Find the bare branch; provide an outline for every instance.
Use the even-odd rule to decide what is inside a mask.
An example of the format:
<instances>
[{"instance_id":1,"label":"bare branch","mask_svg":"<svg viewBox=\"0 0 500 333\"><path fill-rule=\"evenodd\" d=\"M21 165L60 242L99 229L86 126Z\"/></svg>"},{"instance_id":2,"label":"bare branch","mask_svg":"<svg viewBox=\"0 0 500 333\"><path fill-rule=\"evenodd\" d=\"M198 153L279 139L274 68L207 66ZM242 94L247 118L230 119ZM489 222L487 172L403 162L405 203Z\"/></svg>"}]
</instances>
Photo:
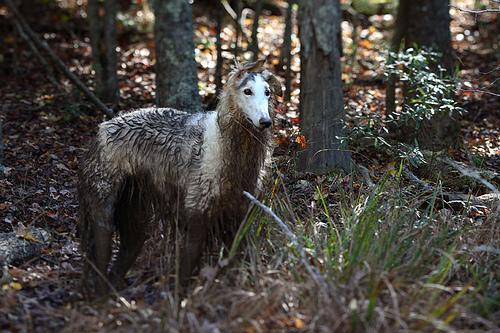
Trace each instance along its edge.
<instances>
[{"instance_id":1,"label":"bare branch","mask_svg":"<svg viewBox=\"0 0 500 333\"><path fill-rule=\"evenodd\" d=\"M494 93L489 91L477 89L461 89L459 88L458 90L463 92L467 92L482 93L498 97L500 97L500 94Z\"/></svg>"},{"instance_id":2,"label":"bare branch","mask_svg":"<svg viewBox=\"0 0 500 333\"><path fill-rule=\"evenodd\" d=\"M327 284L323 277L318 273L315 267L311 266L305 254L305 252L297 237L283 221L268 207L255 198L253 195L245 191L243 191L244 196L248 198L251 202L259 207L277 223L280 228L285 234L293 245L295 246L299 253L301 262L310 276L320 289L327 291Z\"/></svg>"},{"instance_id":3,"label":"bare branch","mask_svg":"<svg viewBox=\"0 0 500 333\"><path fill-rule=\"evenodd\" d=\"M62 61L47 44L46 42L41 40L34 32L27 23L22 15L20 14L12 0L5 0L6 5L13 14L14 20L19 23L24 31L37 47L45 51L48 56L64 75L79 89L96 105L107 115L110 117L114 117L114 112L110 109L91 91L84 84L75 74L70 71Z\"/></svg>"},{"instance_id":4,"label":"bare branch","mask_svg":"<svg viewBox=\"0 0 500 333\"><path fill-rule=\"evenodd\" d=\"M454 8L460 11L475 15L487 13L500 13L500 8L498 9L493 8L489 8L481 10L473 10L460 7L454 5L450 5L450 7Z\"/></svg>"},{"instance_id":5,"label":"bare branch","mask_svg":"<svg viewBox=\"0 0 500 333\"><path fill-rule=\"evenodd\" d=\"M53 74L52 69L36 47L33 42L26 34L23 29L21 25L18 21L15 21L15 25L17 29L19 34L26 42L30 48L34 56L36 57L47 72L47 78L55 87L60 88L60 85L56 80Z\"/></svg>"},{"instance_id":6,"label":"bare branch","mask_svg":"<svg viewBox=\"0 0 500 333\"><path fill-rule=\"evenodd\" d=\"M449 158L441 158L440 160L456 169L457 170L465 176L473 178L477 180L482 183L485 187L489 188L491 191L497 195L500 195L500 193L496 187L496 186L492 184L481 176L480 172L470 167L465 167L467 166L462 165L455 161Z\"/></svg>"},{"instance_id":7,"label":"bare branch","mask_svg":"<svg viewBox=\"0 0 500 333\"><path fill-rule=\"evenodd\" d=\"M405 166L403 166L403 168L402 173L405 178L414 183L422 187L425 191L429 191L430 192L434 191L434 188L428 184L424 181L419 178L413 173Z\"/></svg>"}]
</instances>

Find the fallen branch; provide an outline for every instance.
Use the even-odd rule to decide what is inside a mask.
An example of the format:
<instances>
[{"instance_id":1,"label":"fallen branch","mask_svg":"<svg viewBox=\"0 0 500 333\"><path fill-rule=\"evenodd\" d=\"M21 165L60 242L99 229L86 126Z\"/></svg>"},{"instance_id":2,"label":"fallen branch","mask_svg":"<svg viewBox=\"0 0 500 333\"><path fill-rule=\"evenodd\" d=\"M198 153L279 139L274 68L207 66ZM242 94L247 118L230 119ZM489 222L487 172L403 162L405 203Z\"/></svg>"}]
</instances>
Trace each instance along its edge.
<instances>
[{"instance_id":1,"label":"fallen branch","mask_svg":"<svg viewBox=\"0 0 500 333\"><path fill-rule=\"evenodd\" d=\"M91 91L86 87L84 83L73 74L66 66L63 62L48 45L47 43L39 38L29 26L22 15L20 14L12 0L5 0L6 5L12 13L14 19L22 28L27 35L33 42L35 46L43 50L64 75L79 89L97 106L107 115L110 117L114 117L114 112L109 108Z\"/></svg>"},{"instance_id":2,"label":"fallen branch","mask_svg":"<svg viewBox=\"0 0 500 333\"><path fill-rule=\"evenodd\" d=\"M489 13L500 13L500 9L491 8L487 8L482 10L473 10L460 7L453 5L451 5L449 6L463 12L476 15L480 14Z\"/></svg>"},{"instance_id":3,"label":"fallen branch","mask_svg":"<svg viewBox=\"0 0 500 333\"><path fill-rule=\"evenodd\" d=\"M298 240L297 236L293 233L283 221L268 207L255 198L253 195L245 191L243 191L244 196L248 198L251 202L259 207L277 223L280 228L285 234L289 239L291 243L295 246L298 251L300 256L300 260L302 264L305 268L308 273L319 288L324 291L328 290L326 281L324 279L308 261L303 248Z\"/></svg>"},{"instance_id":4,"label":"fallen branch","mask_svg":"<svg viewBox=\"0 0 500 333\"><path fill-rule=\"evenodd\" d=\"M500 195L500 193L496 187L488 181L481 176L480 172L470 167L466 167L454 161L449 158L440 158L440 160L449 165L457 170L465 176L473 178L477 180L490 190L497 195Z\"/></svg>"},{"instance_id":5,"label":"fallen branch","mask_svg":"<svg viewBox=\"0 0 500 333\"><path fill-rule=\"evenodd\" d=\"M430 185L428 184L424 181L419 178L414 174L405 166L403 166L402 175L408 180L420 186L426 191L432 192L435 189Z\"/></svg>"},{"instance_id":6,"label":"fallen branch","mask_svg":"<svg viewBox=\"0 0 500 333\"><path fill-rule=\"evenodd\" d=\"M500 203L500 195L496 187L483 178L478 171L461 166L456 162L448 158L438 158L447 164L448 164L467 176L477 179L487 187L493 191L493 193L486 194L476 197L469 194L450 192L440 190L441 195L445 203L453 209L458 210L462 209L469 204L473 206L485 206L495 211L500 208L499 201ZM403 176L408 180L422 187L425 191L430 192L436 191L436 188L430 185L413 174L405 165L403 168Z\"/></svg>"},{"instance_id":7,"label":"fallen branch","mask_svg":"<svg viewBox=\"0 0 500 333\"><path fill-rule=\"evenodd\" d=\"M41 228L23 227L13 232L0 233L0 266L11 265L19 265L32 258L37 256L48 243L50 239L50 234Z\"/></svg>"},{"instance_id":8,"label":"fallen branch","mask_svg":"<svg viewBox=\"0 0 500 333\"><path fill-rule=\"evenodd\" d=\"M369 170L364 166L359 164L354 165L356 166L359 172L363 178L365 182L368 186L370 188L372 188L376 186L372 179L371 179Z\"/></svg>"}]
</instances>

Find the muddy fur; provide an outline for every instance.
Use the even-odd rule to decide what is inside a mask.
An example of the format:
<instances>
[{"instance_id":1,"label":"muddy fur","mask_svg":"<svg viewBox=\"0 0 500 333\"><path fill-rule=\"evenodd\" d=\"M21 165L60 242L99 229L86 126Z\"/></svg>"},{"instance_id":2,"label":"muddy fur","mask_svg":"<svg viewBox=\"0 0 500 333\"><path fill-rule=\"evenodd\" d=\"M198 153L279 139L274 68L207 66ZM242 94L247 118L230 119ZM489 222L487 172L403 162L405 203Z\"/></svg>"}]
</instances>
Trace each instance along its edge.
<instances>
[{"instance_id":1,"label":"muddy fur","mask_svg":"<svg viewBox=\"0 0 500 333\"><path fill-rule=\"evenodd\" d=\"M215 113L189 113L167 108L140 109L117 117L100 125L97 136L81 162L78 190L80 209L81 246L85 261L82 280L84 292L89 296L108 293L110 283L118 288L123 285L125 275L136 259L147 236L146 228L152 219L166 221L166 225L172 227L177 220L182 235L180 277L184 284L196 268L210 232L215 226L226 243L231 241L234 233L248 209L248 203L243 199L242 191L256 193L270 146L272 136L271 129L260 130L253 126L246 118L233 99L242 78L251 73L262 75L274 93L281 93L279 81L270 73L261 69L261 62L237 67L230 74ZM112 239L115 232L119 233L120 245L118 256L109 269ZM207 125L216 121L218 144L207 142ZM216 154L215 158L207 161L207 154ZM273 97L268 110L273 113Z\"/></svg>"}]
</instances>

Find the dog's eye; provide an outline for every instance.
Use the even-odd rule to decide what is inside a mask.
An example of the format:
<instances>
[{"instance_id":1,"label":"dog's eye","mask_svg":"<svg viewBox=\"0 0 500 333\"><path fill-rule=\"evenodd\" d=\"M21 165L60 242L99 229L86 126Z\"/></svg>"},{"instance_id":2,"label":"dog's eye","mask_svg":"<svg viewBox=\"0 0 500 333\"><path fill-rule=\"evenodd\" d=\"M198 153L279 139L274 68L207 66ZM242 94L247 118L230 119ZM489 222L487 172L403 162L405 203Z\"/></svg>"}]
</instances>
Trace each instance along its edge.
<instances>
[{"instance_id":1,"label":"dog's eye","mask_svg":"<svg viewBox=\"0 0 500 333\"><path fill-rule=\"evenodd\" d=\"M270 90L266 89L265 91L265 95L268 96L270 95Z\"/></svg>"},{"instance_id":2,"label":"dog's eye","mask_svg":"<svg viewBox=\"0 0 500 333\"><path fill-rule=\"evenodd\" d=\"M246 89L243 91L245 95L252 95L253 94L251 89L247 89L249 88Z\"/></svg>"}]
</instances>

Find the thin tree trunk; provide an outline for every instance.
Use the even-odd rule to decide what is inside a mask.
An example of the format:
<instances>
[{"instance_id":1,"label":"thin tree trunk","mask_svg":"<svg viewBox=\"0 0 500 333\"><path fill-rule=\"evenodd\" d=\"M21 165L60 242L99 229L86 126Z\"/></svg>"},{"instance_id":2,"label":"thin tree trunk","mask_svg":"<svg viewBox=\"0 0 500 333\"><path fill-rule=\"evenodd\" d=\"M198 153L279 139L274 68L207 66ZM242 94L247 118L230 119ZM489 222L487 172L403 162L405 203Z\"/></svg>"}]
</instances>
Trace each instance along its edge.
<instances>
[{"instance_id":1,"label":"thin tree trunk","mask_svg":"<svg viewBox=\"0 0 500 333\"><path fill-rule=\"evenodd\" d=\"M94 75L96 94L102 98L103 94L103 89L104 85L103 78L103 71L104 71L102 58L101 55L101 49L102 41L101 43L102 29L102 22L100 18L99 7L99 0L88 0L87 16L88 16L90 38L92 59L92 63L95 75Z\"/></svg>"},{"instance_id":2,"label":"thin tree trunk","mask_svg":"<svg viewBox=\"0 0 500 333\"><path fill-rule=\"evenodd\" d=\"M219 95L222 89L222 68L223 64L222 51L222 41L221 37L224 14L222 5L218 2L217 8L218 7L216 19L217 20L216 27L216 48L217 52L216 57L215 80L216 90L216 94Z\"/></svg>"},{"instance_id":3,"label":"thin tree trunk","mask_svg":"<svg viewBox=\"0 0 500 333\"><path fill-rule=\"evenodd\" d=\"M294 0L288 0L288 4L286 14L285 28L284 35L283 46L281 54L281 64L285 71L285 93L284 98L285 102L289 102L291 99L291 60L292 58L291 51L293 19L293 6Z\"/></svg>"},{"instance_id":4,"label":"thin tree trunk","mask_svg":"<svg viewBox=\"0 0 500 333\"><path fill-rule=\"evenodd\" d=\"M251 42L250 49L253 53L253 61L257 61L259 54L258 33L259 21L262 10L263 2L263 0L257 0L255 6L254 16L254 20L252 28L252 32L251 36L252 40Z\"/></svg>"},{"instance_id":5,"label":"thin tree trunk","mask_svg":"<svg viewBox=\"0 0 500 333\"><path fill-rule=\"evenodd\" d=\"M156 98L158 107L171 107L190 112L195 112L201 110L201 104L198 89L198 83L196 63L194 59L194 49L192 15L192 8L187 0L172 0L166 1L154 0L156 57Z\"/></svg>"},{"instance_id":6,"label":"thin tree trunk","mask_svg":"<svg viewBox=\"0 0 500 333\"><path fill-rule=\"evenodd\" d=\"M99 97L105 102L117 106L119 99L119 95L117 71L117 55L116 51L117 45L116 19L117 13L117 5L116 0L104 0L103 16L101 13L98 0L88 0L88 15L90 36L92 52L92 60L95 73L96 91Z\"/></svg>"},{"instance_id":7,"label":"thin tree trunk","mask_svg":"<svg viewBox=\"0 0 500 333\"><path fill-rule=\"evenodd\" d=\"M392 38L390 50L391 53L399 53L401 45L404 36L407 33L408 9L409 2L401 0L397 9L396 24L393 38ZM396 79L394 75L390 75L388 79L387 85L386 96L386 113L387 115L395 112L396 108L396 100L395 95L396 83ZM388 64L393 64L393 58L389 53L388 60Z\"/></svg>"},{"instance_id":8,"label":"thin tree trunk","mask_svg":"<svg viewBox=\"0 0 500 333\"><path fill-rule=\"evenodd\" d=\"M104 4L105 8L104 21L104 39L106 63L104 82L105 91L104 94L104 100L110 102L114 106L118 105L119 97L118 79L117 72L118 67L117 52L117 32L116 28L117 6L116 0L105 0Z\"/></svg>"},{"instance_id":9,"label":"thin tree trunk","mask_svg":"<svg viewBox=\"0 0 500 333\"><path fill-rule=\"evenodd\" d=\"M338 39L341 19L341 14L338 9L338 0L302 0L299 12L299 20L301 48L301 103L300 107L302 132L306 137L307 148L299 155L298 167L299 171L326 173L337 167L345 169L351 169L350 155L340 142L339 137L343 137L344 116L339 45Z\"/></svg>"},{"instance_id":10,"label":"thin tree trunk","mask_svg":"<svg viewBox=\"0 0 500 333\"><path fill-rule=\"evenodd\" d=\"M4 166L4 154L3 135L3 123L1 119L0 120L0 178L4 177L3 176Z\"/></svg>"},{"instance_id":11,"label":"thin tree trunk","mask_svg":"<svg viewBox=\"0 0 500 333\"><path fill-rule=\"evenodd\" d=\"M235 59L237 59L239 52L240 41L242 33L241 19L242 11L242 1L240 0L236 0L235 3L235 13L236 11L235 28L236 34L235 38L234 55Z\"/></svg>"}]
</instances>

